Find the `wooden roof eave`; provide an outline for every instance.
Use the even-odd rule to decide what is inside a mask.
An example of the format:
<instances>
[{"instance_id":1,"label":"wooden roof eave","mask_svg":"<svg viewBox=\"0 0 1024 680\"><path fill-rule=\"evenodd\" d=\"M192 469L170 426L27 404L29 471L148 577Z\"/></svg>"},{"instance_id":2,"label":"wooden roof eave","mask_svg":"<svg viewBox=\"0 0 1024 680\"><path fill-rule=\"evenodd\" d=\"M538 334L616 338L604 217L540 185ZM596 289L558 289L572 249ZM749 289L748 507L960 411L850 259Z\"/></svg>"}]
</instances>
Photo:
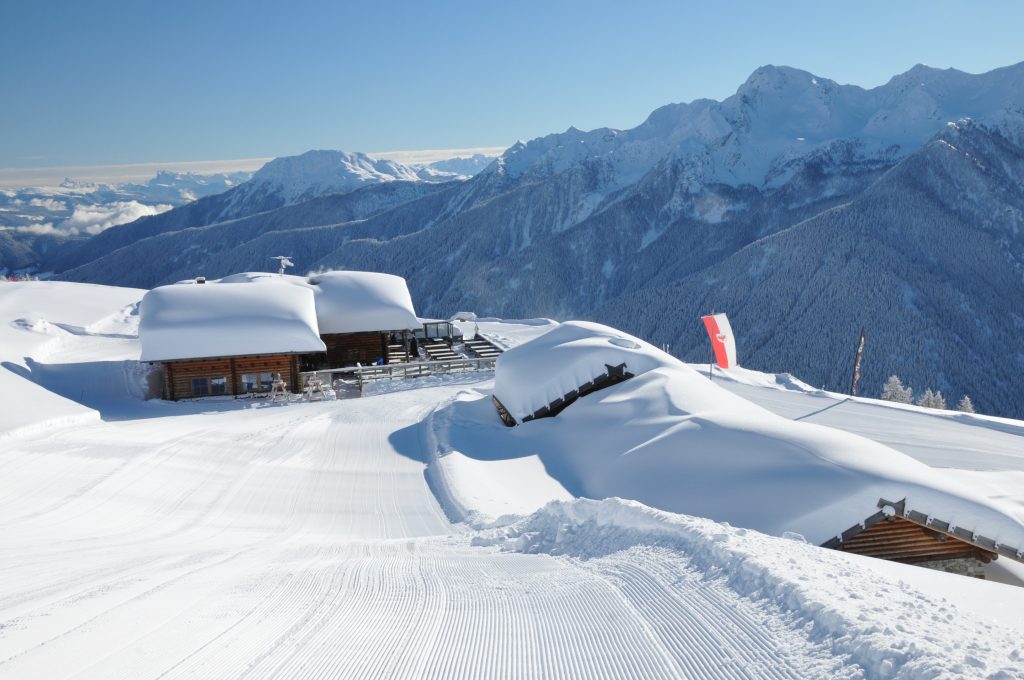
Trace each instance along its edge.
<instances>
[{"instance_id":1,"label":"wooden roof eave","mask_svg":"<svg viewBox=\"0 0 1024 680\"><path fill-rule=\"evenodd\" d=\"M221 355L217 356L195 357L191 357L167 359L157 359L153 358L140 360L141 363L159 363L182 362L205 361L241 359L280 356L300 356L306 354L314 354L323 353L323 350L292 350L288 351L274 352L255 354Z\"/></svg>"},{"instance_id":2,"label":"wooden roof eave","mask_svg":"<svg viewBox=\"0 0 1024 680\"><path fill-rule=\"evenodd\" d=\"M893 516L919 526L943 538L949 538L971 546L994 559L1001 555L1024 564L1024 551L1014 546L1007 545L944 521L917 511L906 509L906 498L896 503L880 498L877 505L878 511L860 523L853 526L822 544L821 547L840 549L853 538Z\"/></svg>"}]
</instances>

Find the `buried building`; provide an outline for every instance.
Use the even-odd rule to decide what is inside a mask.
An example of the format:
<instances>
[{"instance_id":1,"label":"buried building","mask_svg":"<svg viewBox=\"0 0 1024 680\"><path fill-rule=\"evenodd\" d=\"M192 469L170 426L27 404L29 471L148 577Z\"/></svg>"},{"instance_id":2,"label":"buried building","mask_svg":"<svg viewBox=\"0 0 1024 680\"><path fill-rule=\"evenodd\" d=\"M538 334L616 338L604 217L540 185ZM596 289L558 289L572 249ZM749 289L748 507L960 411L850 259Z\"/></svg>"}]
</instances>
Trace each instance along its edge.
<instances>
[{"instance_id":1,"label":"buried building","mask_svg":"<svg viewBox=\"0 0 1024 680\"><path fill-rule=\"evenodd\" d=\"M325 344L319 337L313 293L298 286L169 285L153 289L144 296L140 306L141 361L161 364L163 376L163 397L170 400L217 395L237 395L270 391L275 374L279 374L292 391L297 391L301 355L325 351Z\"/></svg>"},{"instance_id":2,"label":"buried building","mask_svg":"<svg viewBox=\"0 0 1024 680\"><path fill-rule=\"evenodd\" d=\"M597 499L625 497L662 510L707 518L774 535L794 534L818 546L960 574L1017 578L1006 562L1024 562L1024 515L1014 504L990 497L939 470L877 442L846 431L782 417L735 395L699 372L641 340L597 323L567 322L506 352L497 362L492 401L505 425L518 425L514 430L492 429L486 455L503 450L538 456L547 471L574 495Z\"/></svg>"}]
</instances>

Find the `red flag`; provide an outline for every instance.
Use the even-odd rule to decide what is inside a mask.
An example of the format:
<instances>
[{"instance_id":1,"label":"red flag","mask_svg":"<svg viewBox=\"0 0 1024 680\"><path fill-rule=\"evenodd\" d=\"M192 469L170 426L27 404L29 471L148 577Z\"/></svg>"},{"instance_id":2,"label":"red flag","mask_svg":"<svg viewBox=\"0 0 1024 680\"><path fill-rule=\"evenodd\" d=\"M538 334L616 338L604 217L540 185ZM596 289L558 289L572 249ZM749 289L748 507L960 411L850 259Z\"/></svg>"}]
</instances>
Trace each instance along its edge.
<instances>
[{"instance_id":1,"label":"red flag","mask_svg":"<svg viewBox=\"0 0 1024 680\"><path fill-rule=\"evenodd\" d=\"M701 317L707 331L714 350L716 362L721 368L728 368L737 365L735 341L729 321L725 313Z\"/></svg>"}]
</instances>

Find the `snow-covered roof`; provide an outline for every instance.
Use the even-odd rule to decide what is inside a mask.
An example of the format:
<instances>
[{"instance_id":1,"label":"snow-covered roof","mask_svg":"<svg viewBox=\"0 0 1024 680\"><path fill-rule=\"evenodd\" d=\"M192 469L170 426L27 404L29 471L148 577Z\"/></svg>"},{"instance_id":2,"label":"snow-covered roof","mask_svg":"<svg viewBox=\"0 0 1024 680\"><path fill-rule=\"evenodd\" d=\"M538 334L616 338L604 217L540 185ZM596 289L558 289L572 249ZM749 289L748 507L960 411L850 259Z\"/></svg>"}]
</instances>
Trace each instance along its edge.
<instances>
[{"instance_id":1,"label":"snow-covered roof","mask_svg":"<svg viewBox=\"0 0 1024 680\"><path fill-rule=\"evenodd\" d=\"M285 283L312 290L315 296L316 313L320 334L331 334L419 329L423 323L416 316L410 292L404 278L386 273L339 270L316 274L306 277L258 272L238 273L221 278L213 283Z\"/></svg>"},{"instance_id":2,"label":"snow-covered roof","mask_svg":"<svg viewBox=\"0 0 1024 680\"><path fill-rule=\"evenodd\" d=\"M539 453L546 468L577 494L593 498L627 497L661 509L705 517L774 534L794 530L819 545L876 512L878 500L905 501L908 508L1024 550L1024 514L1012 505L989 499L951 477L883 444L837 429L782 418L722 388L703 375L639 339L598 324L569 322L506 352L497 362L494 394L517 420L604 372L605 364L625 363L635 377L579 399L554 418L533 421L506 432L520 442L523 452Z\"/></svg>"},{"instance_id":3,"label":"snow-covered roof","mask_svg":"<svg viewBox=\"0 0 1024 680\"><path fill-rule=\"evenodd\" d=\"M349 333L388 330L415 330L421 326L414 309L411 295L404 278L384 273L351 271L331 271L321 274L311 275L308 280L316 296L316 311L321 334Z\"/></svg>"},{"instance_id":4,"label":"snow-covered roof","mask_svg":"<svg viewBox=\"0 0 1024 680\"><path fill-rule=\"evenodd\" d=\"M571 321L560 324L550 331L531 341L512 348L500 356L496 364L495 387L494 393L513 417L519 421L583 385L607 373L609 366L616 367L625 363L627 372L636 375L656 367L664 363L652 346L607 326L589 322Z\"/></svg>"},{"instance_id":5,"label":"snow-covered roof","mask_svg":"<svg viewBox=\"0 0 1024 680\"><path fill-rule=\"evenodd\" d=\"M318 332L313 292L302 287L279 285L239 286L205 284L201 285L170 285L156 288L146 293L141 302L139 331L142 361L155 361L233 356L326 351Z\"/></svg>"}]
</instances>

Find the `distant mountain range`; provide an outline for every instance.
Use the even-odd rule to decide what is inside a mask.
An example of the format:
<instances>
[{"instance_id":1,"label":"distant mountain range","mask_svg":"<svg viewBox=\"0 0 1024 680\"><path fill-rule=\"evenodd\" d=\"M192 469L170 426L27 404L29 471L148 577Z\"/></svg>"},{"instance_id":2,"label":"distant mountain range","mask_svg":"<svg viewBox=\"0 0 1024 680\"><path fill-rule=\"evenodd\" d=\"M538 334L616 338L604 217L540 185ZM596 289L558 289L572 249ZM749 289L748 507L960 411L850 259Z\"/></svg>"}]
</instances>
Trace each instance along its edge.
<instances>
[{"instance_id":1,"label":"distant mountain range","mask_svg":"<svg viewBox=\"0 0 1024 680\"><path fill-rule=\"evenodd\" d=\"M162 171L147 183L99 184L66 179L60 186L0 190L0 271L23 268L64 270L66 255L80 263L105 254L111 241L123 244L135 239L132 234L151 235L169 230L206 225L267 211L322 196L349 192L362 186L392 181L417 182L439 182L468 178L494 160L480 154L412 166L388 160L377 160L364 154L335 151L311 151L299 156L274 159L254 174L246 172L206 175ZM147 223L141 230L126 230L112 239L89 239L112 227L142 218L156 216L181 205L186 209Z\"/></svg>"},{"instance_id":2,"label":"distant mountain range","mask_svg":"<svg viewBox=\"0 0 1024 680\"><path fill-rule=\"evenodd\" d=\"M208 195L221 193L248 180L252 176L249 172L221 173L207 175L161 171L146 183L104 184L78 181L67 178L58 186L28 187L16 189L0 189L0 272L23 269L45 270L63 254L79 247L92 236L108 228L186 204Z\"/></svg>"},{"instance_id":3,"label":"distant mountain range","mask_svg":"<svg viewBox=\"0 0 1024 680\"><path fill-rule=\"evenodd\" d=\"M246 184L176 209L107 230L56 260L66 279L147 286L193 277L268 268L270 255L291 254L302 268L347 267L393 272L407 277L421 313L436 316L467 308L485 314L590 318L615 324L698 362L707 356L698 314L724 310L732 317L742 363L758 369L792 372L812 383L840 390L848 386L854 339L863 325L869 337L862 390L875 394L890 372L919 389L939 388L952 400L967 392L982 410L1024 417L1024 354L1017 350L1024 326L1024 63L979 75L918 66L873 90L840 84L794 68L761 67L725 101L702 100L662 107L633 130L575 130L515 144L469 180L407 173L338 152L316 152L273 162Z\"/></svg>"}]
</instances>

